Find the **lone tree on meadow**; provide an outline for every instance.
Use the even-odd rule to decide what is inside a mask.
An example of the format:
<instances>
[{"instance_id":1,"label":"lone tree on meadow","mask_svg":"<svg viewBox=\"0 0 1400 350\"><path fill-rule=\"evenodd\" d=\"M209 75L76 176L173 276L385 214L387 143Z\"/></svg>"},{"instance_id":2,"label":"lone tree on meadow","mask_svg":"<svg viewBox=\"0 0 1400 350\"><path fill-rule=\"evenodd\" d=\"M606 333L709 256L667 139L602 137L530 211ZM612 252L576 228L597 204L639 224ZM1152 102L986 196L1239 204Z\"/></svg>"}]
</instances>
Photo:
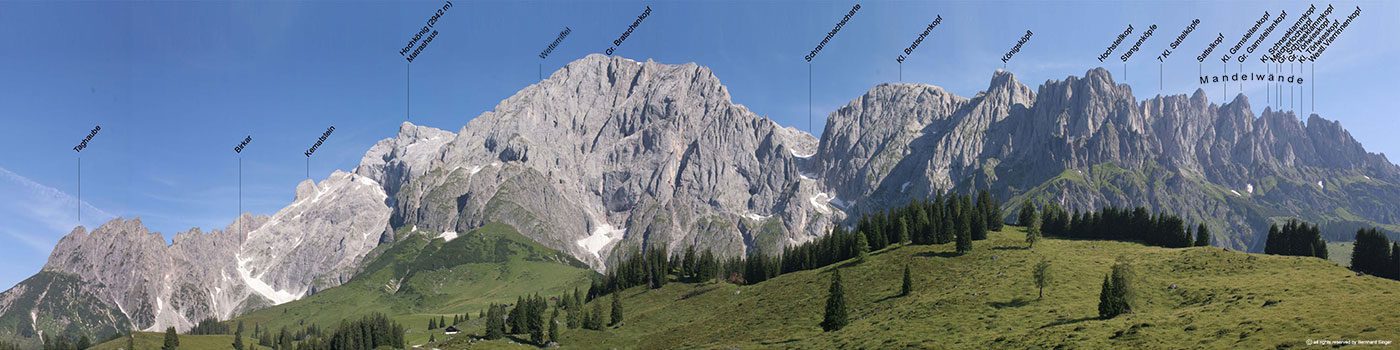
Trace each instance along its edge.
<instances>
[{"instance_id":1,"label":"lone tree on meadow","mask_svg":"<svg viewBox=\"0 0 1400 350\"><path fill-rule=\"evenodd\" d=\"M1126 261L1121 259L1112 267L1110 274L1105 276L1101 292L1099 306L1099 314L1102 319L1109 319L1119 315L1132 312L1132 304L1134 303L1135 293L1132 283L1133 275L1131 267Z\"/></svg>"},{"instance_id":2,"label":"lone tree on meadow","mask_svg":"<svg viewBox=\"0 0 1400 350\"><path fill-rule=\"evenodd\" d=\"M1048 260L1042 260L1035 265L1033 273L1035 285L1036 285L1039 291L1038 299L1042 299L1044 294L1043 292L1046 286L1050 284L1052 280L1052 276L1050 268L1052 266Z\"/></svg>"},{"instance_id":3,"label":"lone tree on meadow","mask_svg":"<svg viewBox=\"0 0 1400 350\"><path fill-rule=\"evenodd\" d=\"M163 345L161 348L163 350L174 350L178 349L179 345L179 340L178 335L174 327L168 327L165 333Z\"/></svg>"},{"instance_id":4,"label":"lone tree on meadow","mask_svg":"<svg viewBox=\"0 0 1400 350\"><path fill-rule=\"evenodd\" d=\"M841 285L841 278L838 270L834 270L832 276L832 282L829 291L829 295L827 300L824 318L820 325L824 331L834 331L843 328L847 323L847 315L844 297L844 292Z\"/></svg>"},{"instance_id":5,"label":"lone tree on meadow","mask_svg":"<svg viewBox=\"0 0 1400 350\"><path fill-rule=\"evenodd\" d=\"M907 296L911 294L912 290L912 285L911 268L907 262L903 272L903 277L900 296Z\"/></svg>"}]
</instances>

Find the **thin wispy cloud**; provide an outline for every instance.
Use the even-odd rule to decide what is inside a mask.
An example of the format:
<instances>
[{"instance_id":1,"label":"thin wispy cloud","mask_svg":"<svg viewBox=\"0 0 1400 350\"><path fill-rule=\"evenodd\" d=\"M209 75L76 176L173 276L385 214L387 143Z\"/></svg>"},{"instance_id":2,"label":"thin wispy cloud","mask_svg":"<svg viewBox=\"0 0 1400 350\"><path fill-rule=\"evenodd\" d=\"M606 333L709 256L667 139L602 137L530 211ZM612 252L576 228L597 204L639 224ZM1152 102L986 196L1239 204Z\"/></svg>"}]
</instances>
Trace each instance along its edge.
<instances>
[{"instance_id":1,"label":"thin wispy cloud","mask_svg":"<svg viewBox=\"0 0 1400 350\"><path fill-rule=\"evenodd\" d=\"M0 166L0 192L12 194L8 199L0 204L0 217L7 221L5 234L42 252L48 252L54 242L79 224L91 229L116 216L55 188L44 185L4 168ZM80 205L84 217L81 223L77 222L77 211Z\"/></svg>"}]
</instances>

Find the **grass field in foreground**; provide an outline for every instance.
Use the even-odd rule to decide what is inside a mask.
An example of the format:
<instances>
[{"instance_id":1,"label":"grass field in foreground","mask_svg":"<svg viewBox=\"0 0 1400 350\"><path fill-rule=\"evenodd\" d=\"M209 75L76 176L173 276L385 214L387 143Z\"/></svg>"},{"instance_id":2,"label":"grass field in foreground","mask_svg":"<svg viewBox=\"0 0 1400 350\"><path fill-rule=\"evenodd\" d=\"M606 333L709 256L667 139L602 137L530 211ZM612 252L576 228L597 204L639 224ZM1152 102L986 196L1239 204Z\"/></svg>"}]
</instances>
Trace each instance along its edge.
<instances>
[{"instance_id":1,"label":"grass field in foreground","mask_svg":"<svg viewBox=\"0 0 1400 350\"><path fill-rule=\"evenodd\" d=\"M1249 254L1210 247L1170 249L1123 242L1048 239L1032 250L1026 249L1020 227L1009 227L1003 232L992 232L988 240L975 242L973 253L957 257L951 244L928 246L900 246L873 253L866 261L789 274L748 287L724 283L692 284L671 283L659 290L635 288L624 291L625 325L603 331L564 330L560 340L564 348L954 348L1151 348L1155 349L1304 347L1306 339L1400 340L1399 282L1356 274L1322 259ZM1134 313L1107 320L1097 319L1097 305L1102 279L1119 256L1133 261L1139 295ZM819 328L832 269L841 268L851 322L845 329L825 333ZM1038 301L1030 268L1042 259L1050 260L1055 280ZM898 297L903 264L914 267L914 294ZM502 341L473 343L454 338L440 348L494 348L508 345ZM467 331L480 334L479 323Z\"/></svg>"}]
</instances>

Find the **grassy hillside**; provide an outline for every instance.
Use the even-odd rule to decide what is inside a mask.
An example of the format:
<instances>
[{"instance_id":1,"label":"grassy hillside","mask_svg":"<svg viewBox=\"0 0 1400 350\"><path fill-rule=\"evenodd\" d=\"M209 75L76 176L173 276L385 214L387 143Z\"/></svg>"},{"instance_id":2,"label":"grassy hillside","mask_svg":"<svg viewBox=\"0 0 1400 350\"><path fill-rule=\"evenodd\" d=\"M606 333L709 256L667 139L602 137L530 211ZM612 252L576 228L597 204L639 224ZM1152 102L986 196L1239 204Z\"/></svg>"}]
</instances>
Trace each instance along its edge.
<instances>
[{"instance_id":1,"label":"grassy hillside","mask_svg":"<svg viewBox=\"0 0 1400 350\"><path fill-rule=\"evenodd\" d=\"M1167 249L1120 242L1046 239L1033 250L1024 249L1022 229L1009 227L1003 232L994 232L967 256L955 256L952 244L897 247L873 253L866 262L841 264L851 323L842 330L826 333L819 328L832 267L789 274L749 287L716 282L700 285L672 283L659 290L635 288L623 292L627 320L623 326L603 331L565 330L561 336L565 348L1057 348L1064 344L1072 348L1253 348L1302 347L1307 339L1400 340L1400 312L1392 308L1400 293L1400 282L1359 275L1321 259L1248 254L1216 248ZM1107 320L1097 319L1097 303L1102 279L1119 256L1133 261L1139 295L1135 313ZM1032 266L1043 258L1051 261L1055 281L1038 301L1031 277ZM439 344L443 349L511 347L508 342L472 342L464 337ZM914 267L914 293L899 298L901 269L906 262ZM474 320L467 332L480 333L482 327Z\"/></svg>"},{"instance_id":2,"label":"grassy hillside","mask_svg":"<svg viewBox=\"0 0 1400 350\"><path fill-rule=\"evenodd\" d=\"M551 250L521 235L507 225L492 224L464 233L450 242L415 233L386 250L367 265L365 271L349 282L296 301L257 311L238 317L250 331L255 323L267 330L277 330L284 326L297 330L304 324L316 324L331 331L343 320L352 320L371 313L384 313L405 326L407 343L411 345L425 343L429 337L427 326L430 318L442 316L451 321L453 314L468 314L473 318L490 303L513 303L517 296L529 294L555 295L578 288L586 289L593 271L568 255Z\"/></svg>"},{"instance_id":3,"label":"grassy hillside","mask_svg":"<svg viewBox=\"0 0 1400 350\"><path fill-rule=\"evenodd\" d=\"M189 350L219 350L230 349L233 342L233 335L179 335L180 349ZM135 349L160 349L164 342L164 333L154 332L137 332L133 342ZM96 345L89 349L93 350L127 350L127 340L124 336L114 340ZM248 350L260 350L269 348L256 346L256 339L249 337L244 337L244 342Z\"/></svg>"}]
</instances>

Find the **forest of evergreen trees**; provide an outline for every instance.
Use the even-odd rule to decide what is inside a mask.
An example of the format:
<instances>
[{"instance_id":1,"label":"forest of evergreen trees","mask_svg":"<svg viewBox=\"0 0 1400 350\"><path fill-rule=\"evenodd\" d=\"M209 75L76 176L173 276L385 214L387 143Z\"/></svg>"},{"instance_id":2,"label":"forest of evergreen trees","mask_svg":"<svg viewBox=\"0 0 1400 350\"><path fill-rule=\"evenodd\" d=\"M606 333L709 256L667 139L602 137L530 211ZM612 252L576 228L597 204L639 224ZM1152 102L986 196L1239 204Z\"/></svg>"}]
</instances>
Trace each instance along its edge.
<instances>
[{"instance_id":1,"label":"forest of evergreen trees","mask_svg":"<svg viewBox=\"0 0 1400 350\"><path fill-rule=\"evenodd\" d=\"M1282 228L1277 225L1271 225L1266 241L1264 252L1268 254L1295 256L1310 256L1327 259L1328 255L1325 241L1321 238L1321 234L1317 224L1310 225L1306 222L1290 219Z\"/></svg>"},{"instance_id":2,"label":"forest of evergreen trees","mask_svg":"<svg viewBox=\"0 0 1400 350\"><path fill-rule=\"evenodd\" d=\"M1147 245L1172 248L1181 248L1194 246L1209 245L1209 232L1204 223L1197 226L1195 231L1202 234L1193 236L1193 231L1180 217L1171 214L1151 213L1144 207L1138 207L1132 210L1113 207L1107 207L1095 212L1082 213L1077 210L1071 214L1055 203L1049 203L1042 211L1041 220L1041 229L1045 235L1068 238L1093 239L1140 242ZM1024 209L1022 217L1026 216Z\"/></svg>"},{"instance_id":3,"label":"forest of evergreen trees","mask_svg":"<svg viewBox=\"0 0 1400 350\"><path fill-rule=\"evenodd\" d=\"M1400 280L1400 242L1391 242L1385 234L1377 229L1359 229L1356 234L1351 259L1351 269L1358 272L1396 280Z\"/></svg>"}]
</instances>

